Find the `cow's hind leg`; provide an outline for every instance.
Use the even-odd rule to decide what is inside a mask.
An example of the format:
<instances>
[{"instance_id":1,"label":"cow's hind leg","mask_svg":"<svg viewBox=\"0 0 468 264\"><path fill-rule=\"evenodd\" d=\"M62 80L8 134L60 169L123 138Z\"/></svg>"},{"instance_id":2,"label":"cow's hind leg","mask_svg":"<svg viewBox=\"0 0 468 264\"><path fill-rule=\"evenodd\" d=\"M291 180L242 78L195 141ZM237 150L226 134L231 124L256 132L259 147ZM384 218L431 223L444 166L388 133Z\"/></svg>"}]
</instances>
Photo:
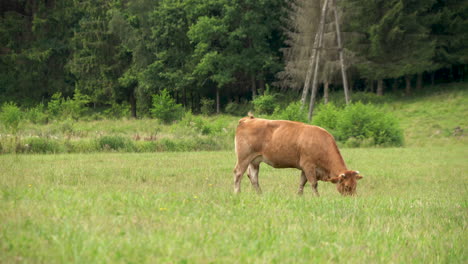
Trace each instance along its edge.
<instances>
[{"instance_id":1,"label":"cow's hind leg","mask_svg":"<svg viewBox=\"0 0 468 264\"><path fill-rule=\"evenodd\" d=\"M259 163L257 162L253 162L249 164L247 174L253 186L258 194L260 194L262 193L261 189L259 185L258 179L259 167Z\"/></svg>"},{"instance_id":2,"label":"cow's hind leg","mask_svg":"<svg viewBox=\"0 0 468 264\"><path fill-rule=\"evenodd\" d=\"M316 196L319 196L318 189L317 190L318 184L318 183L316 175L315 167L314 167L306 170L304 170L304 175L305 173L306 178L310 183L313 191Z\"/></svg>"},{"instance_id":3,"label":"cow's hind leg","mask_svg":"<svg viewBox=\"0 0 468 264\"><path fill-rule=\"evenodd\" d=\"M303 170L301 173L300 183L299 186L298 195L302 195L303 194L303 190L306 183L307 183L307 179Z\"/></svg>"},{"instance_id":4,"label":"cow's hind leg","mask_svg":"<svg viewBox=\"0 0 468 264\"><path fill-rule=\"evenodd\" d=\"M241 188L240 187L242 177L246 170L249 164L249 161L247 160L243 161L238 161L234 169L234 191L235 193L239 193Z\"/></svg>"}]
</instances>

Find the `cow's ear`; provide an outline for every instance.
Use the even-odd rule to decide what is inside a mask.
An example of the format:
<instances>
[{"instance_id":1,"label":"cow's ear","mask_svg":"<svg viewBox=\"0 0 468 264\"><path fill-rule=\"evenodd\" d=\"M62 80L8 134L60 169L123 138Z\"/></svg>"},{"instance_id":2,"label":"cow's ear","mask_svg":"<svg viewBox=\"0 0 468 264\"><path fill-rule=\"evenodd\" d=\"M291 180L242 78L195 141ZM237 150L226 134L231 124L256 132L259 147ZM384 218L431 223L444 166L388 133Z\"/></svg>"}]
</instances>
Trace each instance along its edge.
<instances>
[{"instance_id":1,"label":"cow's ear","mask_svg":"<svg viewBox=\"0 0 468 264\"><path fill-rule=\"evenodd\" d=\"M363 178L363 176L359 175L357 175L356 178L356 180L359 180Z\"/></svg>"},{"instance_id":2,"label":"cow's ear","mask_svg":"<svg viewBox=\"0 0 468 264\"><path fill-rule=\"evenodd\" d=\"M327 180L327 181L335 184L340 182L342 178L341 175L340 176L334 177L331 178Z\"/></svg>"}]
</instances>

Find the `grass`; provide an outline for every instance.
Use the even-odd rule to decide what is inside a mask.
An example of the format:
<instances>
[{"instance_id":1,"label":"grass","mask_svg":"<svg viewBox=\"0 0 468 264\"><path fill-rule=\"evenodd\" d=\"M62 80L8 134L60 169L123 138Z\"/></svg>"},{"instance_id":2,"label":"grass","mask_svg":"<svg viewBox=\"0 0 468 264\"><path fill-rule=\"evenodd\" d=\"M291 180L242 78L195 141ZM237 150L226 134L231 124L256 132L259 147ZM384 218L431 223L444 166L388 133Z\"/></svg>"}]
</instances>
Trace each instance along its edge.
<instances>
[{"instance_id":1,"label":"grass","mask_svg":"<svg viewBox=\"0 0 468 264\"><path fill-rule=\"evenodd\" d=\"M18 132L13 136L4 126L0 126L0 153L67 153L107 151L132 152L177 151L212 150L233 150L233 140L235 128L240 116L219 115L210 117L187 114L184 119L175 124L165 125L155 119L139 119L101 120L89 121L56 120L46 124L39 125L24 121L19 126ZM468 139L466 133L468 126L468 83L454 83L427 87L411 96L389 95L382 97L362 92L353 94L354 101L370 102L397 117L404 132L405 146L410 147L468 145ZM104 147L101 143L102 137L112 137L116 140L127 142L126 147L117 149ZM339 105L343 105L341 92L332 93L332 101ZM266 116L275 119L275 117Z\"/></svg>"},{"instance_id":2,"label":"grass","mask_svg":"<svg viewBox=\"0 0 468 264\"><path fill-rule=\"evenodd\" d=\"M426 91L422 91L421 94L398 100L395 100L388 104L389 110L398 117L405 132L405 138L409 145L414 146L430 146L435 144L441 146L455 144L467 144L466 131L464 135L457 135L456 127L467 131L468 127L468 119L466 118L468 114L468 84L457 83L433 87L428 87Z\"/></svg>"},{"instance_id":3,"label":"grass","mask_svg":"<svg viewBox=\"0 0 468 264\"><path fill-rule=\"evenodd\" d=\"M0 149L4 152L78 152L73 154L33 155L0 154L0 263L293 263L467 263L468 177L466 173L468 153L466 131L468 127L468 84L453 84L433 87L410 97L393 96L382 98L366 95L367 100L379 100L378 105L397 116L405 133L405 148L379 148L341 149L349 169L359 170L366 177L358 183L358 197L341 197L332 184L319 182L320 198L313 197L309 186L302 198L296 195L300 171L290 169L276 170L265 165L261 166L260 181L264 194L259 196L254 193L247 178L243 179L241 195L232 194L232 170L234 166L233 135L239 117L225 116L210 117L188 116L178 124L164 125L153 119L82 121L55 121L45 125L21 123L16 136L0 128ZM170 150L184 151L193 149L226 150L210 152L116 153L120 151L146 152Z\"/></svg>"},{"instance_id":4,"label":"grass","mask_svg":"<svg viewBox=\"0 0 468 264\"><path fill-rule=\"evenodd\" d=\"M247 178L243 179L241 195L232 194L232 171L235 161L233 152L102 153L87 154L33 155L0 155L0 263L51 263L211 263L314 263L318 262L377 263L466 263L468 259L468 238L466 234L468 211L467 187L468 182L466 157L468 152L465 146L447 147L367 149L342 149L349 168L360 170L365 177L358 185L359 196L354 198L342 198L332 184L321 182L318 187L322 197L313 197L309 186L301 198L295 194L299 179L299 171L290 169L277 170L262 164L259 180L265 194L259 196L254 193Z\"/></svg>"}]
</instances>

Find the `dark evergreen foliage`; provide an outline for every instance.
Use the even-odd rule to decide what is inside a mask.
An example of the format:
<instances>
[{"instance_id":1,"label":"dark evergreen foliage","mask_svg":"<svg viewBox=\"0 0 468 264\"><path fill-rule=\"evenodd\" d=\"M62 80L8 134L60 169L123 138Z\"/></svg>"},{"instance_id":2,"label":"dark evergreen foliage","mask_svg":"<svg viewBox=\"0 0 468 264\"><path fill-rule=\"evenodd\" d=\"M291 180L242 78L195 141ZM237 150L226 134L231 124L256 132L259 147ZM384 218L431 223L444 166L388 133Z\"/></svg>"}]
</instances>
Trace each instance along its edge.
<instances>
[{"instance_id":1,"label":"dark evergreen foliage","mask_svg":"<svg viewBox=\"0 0 468 264\"><path fill-rule=\"evenodd\" d=\"M275 82L275 75L284 69L281 50L287 42L284 34L286 16L295 10L286 11L290 3L283 0L157 0L112 0L108 1L88 0L35 1L31 0L16 1L4 0L0 6L0 103L13 102L22 107L32 107L41 103L46 107L53 95L59 93L65 98L72 98L77 89L90 98L85 107L113 107L117 104L129 105L132 117L150 114L152 95L167 90L177 103L194 112L200 112L202 98L214 100L218 110L232 102L246 102L263 93L267 85ZM338 2L343 9L344 19L343 31L351 32L345 40L346 49L354 54L354 78L374 79L393 79L384 82L398 85L403 77L417 75L424 79L464 79L468 68L468 35L467 26L468 2L453 0L343 0Z\"/></svg>"}]
</instances>

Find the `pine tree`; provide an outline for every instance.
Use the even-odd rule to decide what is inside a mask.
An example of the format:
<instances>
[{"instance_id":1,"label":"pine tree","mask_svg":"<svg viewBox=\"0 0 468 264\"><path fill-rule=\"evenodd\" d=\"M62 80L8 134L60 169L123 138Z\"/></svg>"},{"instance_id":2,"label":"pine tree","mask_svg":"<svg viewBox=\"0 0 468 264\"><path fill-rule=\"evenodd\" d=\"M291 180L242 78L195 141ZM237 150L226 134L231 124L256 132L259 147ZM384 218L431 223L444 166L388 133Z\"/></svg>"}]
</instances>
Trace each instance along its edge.
<instances>
[{"instance_id":1,"label":"pine tree","mask_svg":"<svg viewBox=\"0 0 468 264\"><path fill-rule=\"evenodd\" d=\"M360 61L357 66L362 76L371 80L379 80L379 94L383 88L382 79L406 76L407 84L406 92L411 92L410 82L411 76L437 68L432 59L435 51L435 43L431 39L429 33L430 16L428 12L434 2L433 0L419 0L415 1L403 0L380 0L376 1L358 0L345 0L343 4L347 12L346 20L350 22L346 30L357 33L355 38L350 46Z\"/></svg>"}]
</instances>

